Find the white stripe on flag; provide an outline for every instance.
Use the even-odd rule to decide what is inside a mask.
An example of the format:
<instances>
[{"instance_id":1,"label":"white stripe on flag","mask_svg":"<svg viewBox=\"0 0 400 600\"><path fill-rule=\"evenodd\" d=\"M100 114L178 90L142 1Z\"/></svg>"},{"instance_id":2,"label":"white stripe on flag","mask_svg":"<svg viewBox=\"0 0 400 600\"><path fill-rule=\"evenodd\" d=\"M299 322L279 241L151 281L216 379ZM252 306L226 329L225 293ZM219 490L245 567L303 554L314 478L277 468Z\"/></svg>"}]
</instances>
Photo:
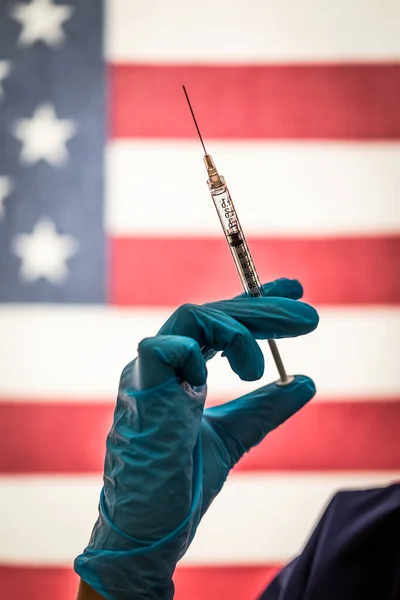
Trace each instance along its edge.
<instances>
[{"instance_id":1,"label":"white stripe on flag","mask_svg":"<svg viewBox=\"0 0 400 600\"><path fill-rule=\"evenodd\" d=\"M246 235L269 235L319 236L400 233L400 144L290 143L253 142L211 142L209 147L219 170L225 176ZM198 141L163 141L134 140L110 142L107 154L106 227L112 235L161 235L165 237L222 236L221 227L206 186L206 174Z\"/></svg>"},{"instance_id":2,"label":"white stripe on flag","mask_svg":"<svg viewBox=\"0 0 400 600\"><path fill-rule=\"evenodd\" d=\"M0 397L34 399L86 399L114 401L121 370L136 354L138 344L142 338L155 335L174 309L122 309L88 306L47 306L3 305L0 311ZM313 334L295 339L278 341L288 373L303 373L314 377L321 398L345 398L392 397L400 393L400 370L398 366L398 348L400 336L400 307L366 308L357 307L325 308L320 310L320 325ZM230 369L226 359L216 358L208 364L210 396L226 398L244 393L277 377L266 343L262 341L268 367L267 373L261 382L242 382Z\"/></svg>"},{"instance_id":3,"label":"white stripe on flag","mask_svg":"<svg viewBox=\"0 0 400 600\"><path fill-rule=\"evenodd\" d=\"M280 0L249 0L221 1L207 0L197 3L189 3L183 0L166 3L162 0L148 0L145 4L131 0L107 0L107 30L106 34L108 59L112 61L119 61L199 63L288 62L343 61L395 59L400 57L400 5L398 0L334 0L305 0L287 3Z\"/></svg>"},{"instance_id":4,"label":"white stripe on flag","mask_svg":"<svg viewBox=\"0 0 400 600\"><path fill-rule=\"evenodd\" d=\"M187 564L244 564L285 561L299 551L328 501L338 489L353 489L385 485L399 478L400 473L389 473L294 475L260 475L238 474L230 477L222 492L213 503L199 528L197 536L183 562ZM92 476L33 476L0 476L0 561L8 564L61 565L70 566L72 560L86 545L96 518L101 478Z\"/></svg>"}]
</instances>

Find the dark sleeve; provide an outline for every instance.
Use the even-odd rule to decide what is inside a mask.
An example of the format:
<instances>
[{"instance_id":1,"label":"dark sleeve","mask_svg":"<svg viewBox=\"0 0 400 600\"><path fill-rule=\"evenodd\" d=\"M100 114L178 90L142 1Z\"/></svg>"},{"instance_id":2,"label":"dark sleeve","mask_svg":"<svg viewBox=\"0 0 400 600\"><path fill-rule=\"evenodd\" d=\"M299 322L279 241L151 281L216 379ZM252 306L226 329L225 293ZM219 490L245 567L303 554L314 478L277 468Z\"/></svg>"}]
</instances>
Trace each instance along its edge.
<instances>
[{"instance_id":1,"label":"dark sleeve","mask_svg":"<svg viewBox=\"0 0 400 600\"><path fill-rule=\"evenodd\" d=\"M369 490L340 492L332 500L301 554L278 574L258 600L400 600L400 483L389 487Z\"/></svg>"}]
</instances>

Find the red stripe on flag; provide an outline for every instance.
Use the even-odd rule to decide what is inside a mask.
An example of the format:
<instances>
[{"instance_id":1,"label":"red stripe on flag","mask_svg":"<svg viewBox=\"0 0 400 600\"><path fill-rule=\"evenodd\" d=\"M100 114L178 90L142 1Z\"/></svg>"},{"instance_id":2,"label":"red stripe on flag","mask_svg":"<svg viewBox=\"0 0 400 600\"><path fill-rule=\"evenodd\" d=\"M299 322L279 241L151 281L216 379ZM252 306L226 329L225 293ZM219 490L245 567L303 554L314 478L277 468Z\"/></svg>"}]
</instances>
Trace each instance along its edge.
<instances>
[{"instance_id":1,"label":"red stripe on flag","mask_svg":"<svg viewBox=\"0 0 400 600\"><path fill-rule=\"evenodd\" d=\"M277 430L268 435L264 442L245 456L236 469L242 471L282 471L303 470L307 471L330 470L400 470L399 438L400 398L396 401L377 402L367 401L311 403ZM103 470L106 435L111 425L114 406L105 404L21 403L0 403L0 473L95 473Z\"/></svg>"},{"instance_id":2,"label":"red stripe on flag","mask_svg":"<svg viewBox=\"0 0 400 600\"><path fill-rule=\"evenodd\" d=\"M272 280L282 276L299 279L305 288L305 300L317 304L395 304L400 302L400 236L376 237L305 239L251 239L249 244L260 276L263 281ZM111 303L119 305L176 306L187 302L202 303L239 294L242 290L227 244L222 238L181 238L114 238L111 242Z\"/></svg>"},{"instance_id":3,"label":"red stripe on flag","mask_svg":"<svg viewBox=\"0 0 400 600\"><path fill-rule=\"evenodd\" d=\"M115 138L195 138L196 134L182 90L182 84L186 84L205 140L212 138L239 139L248 138L297 139L400 140L400 64L379 64L270 65L198 66L190 65L174 66L127 64L110 65L111 135Z\"/></svg>"},{"instance_id":4,"label":"red stripe on flag","mask_svg":"<svg viewBox=\"0 0 400 600\"><path fill-rule=\"evenodd\" d=\"M0 566L0 583L1 597L8 600L73 600L76 598L78 585L78 578L72 569L63 568L16 566Z\"/></svg>"},{"instance_id":5,"label":"red stripe on flag","mask_svg":"<svg viewBox=\"0 0 400 600\"><path fill-rule=\"evenodd\" d=\"M236 566L194 567L178 567L174 578L176 585L176 591L175 600L230 600L235 597L244 600L252 600L259 595L279 569L277 565L257 566ZM76 598L78 579L72 569L44 567L28 567L0 566L0 583L1 597L8 600L72 600Z\"/></svg>"}]
</instances>

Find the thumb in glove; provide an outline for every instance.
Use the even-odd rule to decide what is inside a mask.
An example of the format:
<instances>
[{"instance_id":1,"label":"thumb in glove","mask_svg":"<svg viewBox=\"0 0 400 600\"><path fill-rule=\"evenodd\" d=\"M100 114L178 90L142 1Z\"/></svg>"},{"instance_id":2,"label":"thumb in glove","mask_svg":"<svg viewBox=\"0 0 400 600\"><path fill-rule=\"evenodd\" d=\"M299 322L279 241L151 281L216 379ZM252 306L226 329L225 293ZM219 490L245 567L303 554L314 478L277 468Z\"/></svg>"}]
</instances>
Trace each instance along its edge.
<instances>
[{"instance_id":1,"label":"thumb in glove","mask_svg":"<svg viewBox=\"0 0 400 600\"><path fill-rule=\"evenodd\" d=\"M275 429L302 408L315 394L315 385L311 379L302 375L297 375L291 383L285 386L274 383L269 384L228 403L206 409L204 413L204 418L223 442L229 454L231 469L241 457L253 447L260 443L268 433Z\"/></svg>"}]
</instances>

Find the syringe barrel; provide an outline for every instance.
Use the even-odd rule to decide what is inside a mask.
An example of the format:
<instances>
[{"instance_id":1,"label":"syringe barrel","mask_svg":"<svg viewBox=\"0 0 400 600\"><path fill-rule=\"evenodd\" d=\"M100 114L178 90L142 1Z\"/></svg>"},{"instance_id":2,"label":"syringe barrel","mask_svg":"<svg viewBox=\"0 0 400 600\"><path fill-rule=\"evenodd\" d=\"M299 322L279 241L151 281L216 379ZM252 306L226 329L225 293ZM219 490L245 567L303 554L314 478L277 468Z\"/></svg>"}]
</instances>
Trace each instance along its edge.
<instances>
[{"instance_id":1,"label":"syringe barrel","mask_svg":"<svg viewBox=\"0 0 400 600\"><path fill-rule=\"evenodd\" d=\"M243 287L246 294L252 297L259 297L264 295L261 283L242 229L231 197L223 177L218 174L214 177L214 181L208 179L208 186L216 209L226 238L228 243ZM275 341L274 339L269 339L268 343L280 376L280 381L276 383L279 385L287 385L293 381L293 377L287 375Z\"/></svg>"},{"instance_id":2,"label":"syringe barrel","mask_svg":"<svg viewBox=\"0 0 400 600\"><path fill-rule=\"evenodd\" d=\"M217 188L210 182L208 182L210 192L219 218L236 266L244 290L249 296L258 297L263 295L261 282L259 278L248 246L242 229L231 197L228 189L222 176L220 176L222 186Z\"/></svg>"}]
</instances>

